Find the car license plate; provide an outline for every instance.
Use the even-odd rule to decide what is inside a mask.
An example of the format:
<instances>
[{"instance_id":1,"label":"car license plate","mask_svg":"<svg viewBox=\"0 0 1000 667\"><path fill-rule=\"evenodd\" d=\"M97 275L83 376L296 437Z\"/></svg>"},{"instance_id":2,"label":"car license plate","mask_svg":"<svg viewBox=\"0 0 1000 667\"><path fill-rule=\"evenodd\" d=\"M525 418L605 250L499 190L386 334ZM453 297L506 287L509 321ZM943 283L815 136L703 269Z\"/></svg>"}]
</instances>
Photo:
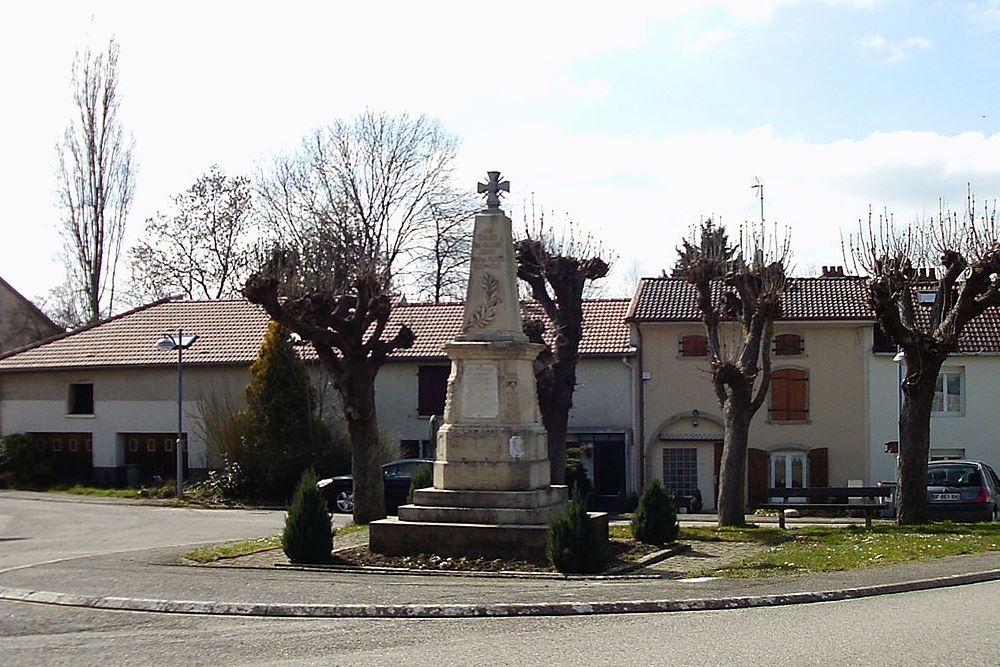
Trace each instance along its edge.
<instances>
[{"instance_id":1,"label":"car license plate","mask_svg":"<svg viewBox=\"0 0 1000 667\"><path fill-rule=\"evenodd\" d=\"M933 500L938 501L958 501L961 495L957 493L938 493L933 495Z\"/></svg>"}]
</instances>

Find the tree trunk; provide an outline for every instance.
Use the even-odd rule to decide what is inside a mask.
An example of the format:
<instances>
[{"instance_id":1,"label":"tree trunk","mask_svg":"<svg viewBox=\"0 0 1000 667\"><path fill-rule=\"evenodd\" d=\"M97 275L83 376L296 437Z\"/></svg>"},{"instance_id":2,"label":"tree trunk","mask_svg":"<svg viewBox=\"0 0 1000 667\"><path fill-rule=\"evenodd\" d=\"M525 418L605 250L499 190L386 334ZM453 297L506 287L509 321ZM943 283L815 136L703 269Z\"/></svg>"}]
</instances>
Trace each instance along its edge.
<instances>
[{"instance_id":1,"label":"tree trunk","mask_svg":"<svg viewBox=\"0 0 1000 667\"><path fill-rule=\"evenodd\" d=\"M724 425L724 437L720 475L718 507L718 526L740 526L745 524L745 489L748 434L751 415L747 406L737 404L731 398L723 405Z\"/></svg>"},{"instance_id":2,"label":"tree trunk","mask_svg":"<svg viewBox=\"0 0 1000 667\"><path fill-rule=\"evenodd\" d=\"M566 459L567 421L570 406L559 399L558 395L552 399L552 405L542 411L542 421L547 433L547 446L550 463L550 483L560 485L565 484Z\"/></svg>"},{"instance_id":3,"label":"tree trunk","mask_svg":"<svg viewBox=\"0 0 1000 667\"><path fill-rule=\"evenodd\" d=\"M899 458L897 504L897 521L901 526L925 523L928 517L926 481L929 455L931 413L937 377L945 358L927 354L920 356L913 360L912 365L918 369L911 374L911 357L908 351L907 356L907 375L902 388L903 401L899 417Z\"/></svg>"},{"instance_id":4,"label":"tree trunk","mask_svg":"<svg viewBox=\"0 0 1000 667\"><path fill-rule=\"evenodd\" d=\"M356 524L366 524L386 517L384 490L374 392L374 375L369 371L367 363L345 364L345 371L338 384L344 404L344 410L350 441L354 487L354 504L353 519Z\"/></svg>"}]
</instances>

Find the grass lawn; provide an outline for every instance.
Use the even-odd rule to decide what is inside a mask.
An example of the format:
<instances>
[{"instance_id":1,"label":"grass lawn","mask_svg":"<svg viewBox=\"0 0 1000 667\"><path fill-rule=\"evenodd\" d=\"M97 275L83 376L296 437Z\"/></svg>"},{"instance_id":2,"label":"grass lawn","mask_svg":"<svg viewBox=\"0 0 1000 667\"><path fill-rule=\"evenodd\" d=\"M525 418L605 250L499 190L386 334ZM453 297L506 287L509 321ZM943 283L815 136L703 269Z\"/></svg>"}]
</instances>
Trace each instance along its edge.
<instances>
[{"instance_id":1,"label":"grass lawn","mask_svg":"<svg viewBox=\"0 0 1000 667\"><path fill-rule=\"evenodd\" d=\"M727 577L750 578L782 574L797 574L855 569L887 564L926 560L931 558L996 551L1000 551L1000 523L958 524L943 522L921 526L877 525L871 529L853 526L811 526L784 530L767 527L727 528L690 528L682 530L681 539L752 542L768 546L765 550L741 561L718 568L704 570L698 574Z\"/></svg>"}]
</instances>

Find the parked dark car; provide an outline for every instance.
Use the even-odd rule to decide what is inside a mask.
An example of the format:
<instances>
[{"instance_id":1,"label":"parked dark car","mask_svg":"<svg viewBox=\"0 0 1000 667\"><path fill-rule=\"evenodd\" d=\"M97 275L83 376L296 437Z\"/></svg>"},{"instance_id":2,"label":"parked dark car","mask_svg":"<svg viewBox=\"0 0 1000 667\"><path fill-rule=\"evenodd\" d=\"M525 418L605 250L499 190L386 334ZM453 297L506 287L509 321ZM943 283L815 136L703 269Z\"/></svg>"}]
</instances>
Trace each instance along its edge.
<instances>
[{"instance_id":1,"label":"parked dark car","mask_svg":"<svg viewBox=\"0 0 1000 667\"><path fill-rule=\"evenodd\" d=\"M938 520L967 521L996 521L998 517L998 502L1000 502L1000 479L992 468L984 462L949 460L931 462L928 466L928 507L930 518Z\"/></svg>"},{"instance_id":2,"label":"parked dark car","mask_svg":"<svg viewBox=\"0 0 1000 667\"><path fill-rule=\"evenodd\" d=\"M400 505L405 504L414 470L421 465L433 465L433 460L425 459L403 459L382 465L386 507L387 513L394 514ZM352 513L354 508L353 495L353 476L349 474L320 480L317 485L332 511L344 513Z\"/></svg>"}]
</instances>

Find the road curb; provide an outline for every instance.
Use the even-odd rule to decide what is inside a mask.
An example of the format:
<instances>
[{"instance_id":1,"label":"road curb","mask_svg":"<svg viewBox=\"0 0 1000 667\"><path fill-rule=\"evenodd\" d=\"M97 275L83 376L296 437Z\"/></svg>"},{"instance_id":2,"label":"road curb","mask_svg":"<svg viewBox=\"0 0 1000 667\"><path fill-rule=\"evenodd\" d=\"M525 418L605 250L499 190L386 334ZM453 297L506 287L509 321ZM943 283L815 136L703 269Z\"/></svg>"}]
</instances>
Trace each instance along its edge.
<instances>
[{"instance_id":1,"label":"road curb","mask_svg":"<svg viewBox=\"0 0 1000 667\"><path fill-rule=\"evenodd\" d=\"M313 604L167 600L81 595L0 587L0 600L121 611L264 617L352 618L445 618L543 616L558 616L724 610L837 601L1000 580L1000 569L935 578L826 591L752 596L655 600L532 603L462 604Z\"/></svg>"}]
</instances>

